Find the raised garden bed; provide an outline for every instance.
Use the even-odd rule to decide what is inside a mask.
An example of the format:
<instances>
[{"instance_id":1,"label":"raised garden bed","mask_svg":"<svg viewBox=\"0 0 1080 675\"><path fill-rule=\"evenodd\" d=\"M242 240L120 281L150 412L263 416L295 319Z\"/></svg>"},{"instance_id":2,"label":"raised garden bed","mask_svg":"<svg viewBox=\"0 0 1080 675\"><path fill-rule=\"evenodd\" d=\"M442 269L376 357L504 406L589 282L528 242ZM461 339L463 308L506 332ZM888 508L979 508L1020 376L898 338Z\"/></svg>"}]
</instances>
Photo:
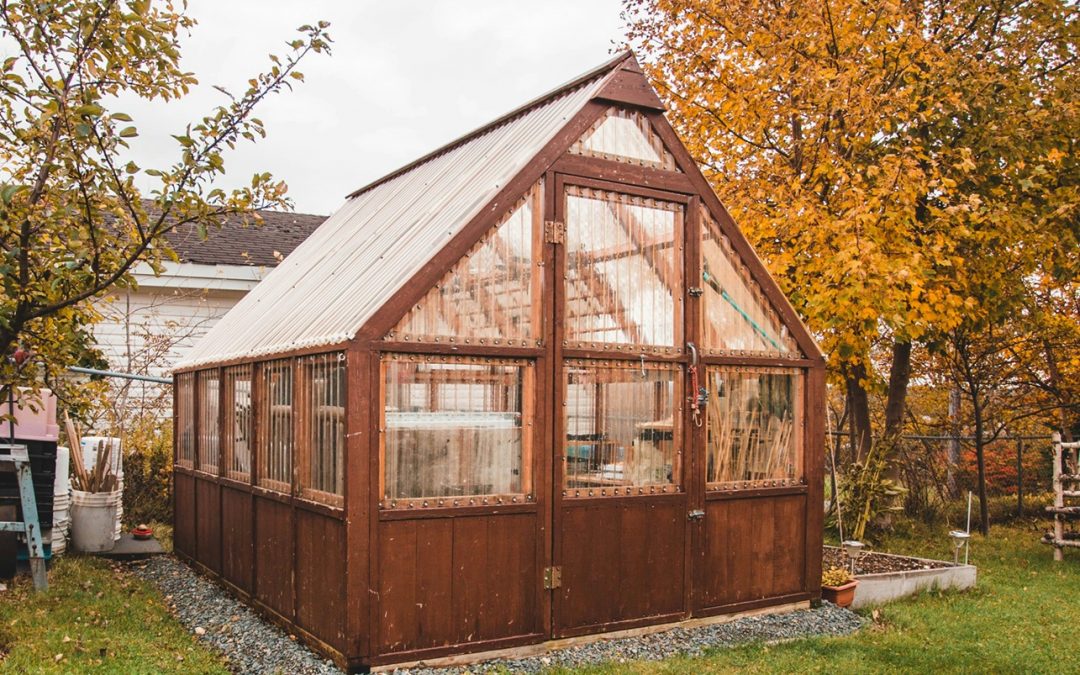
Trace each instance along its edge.
<instances>
[{"instance_id":1,"label":"raised garden bed","mask_svg":"<svg viewBox=\"0 0 1080 675\"><path fill-rule=\"evenodd\" d=\"M855 575L859 582L851 608L857 608L881 604L932 589L952 589L961 590L975 586L977 575L975 566L944 561L874 552L869 552L861 556L856 566ZM823 550L823 568L846 567L849 563L843 551L836 547L825 546Z\"/></svg>"}]
</instances>

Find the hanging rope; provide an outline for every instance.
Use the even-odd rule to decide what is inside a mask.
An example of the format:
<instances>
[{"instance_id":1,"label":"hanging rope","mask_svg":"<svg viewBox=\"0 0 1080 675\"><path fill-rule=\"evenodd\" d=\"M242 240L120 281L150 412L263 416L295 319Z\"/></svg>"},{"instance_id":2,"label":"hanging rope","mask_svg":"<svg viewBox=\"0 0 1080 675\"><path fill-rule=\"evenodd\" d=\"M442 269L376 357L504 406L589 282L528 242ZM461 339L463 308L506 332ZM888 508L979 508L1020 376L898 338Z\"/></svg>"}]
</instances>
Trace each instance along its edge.
<instances>
[{"instance_id":1,"label":"hanging rope","mask_svg":"<svg viewBox=\"0 0 1080 675\"><path fill-rule=\"evenodd\" d=\"M783 348L745 311L743 310L719 283L717 279L710 274L707 270L703 270L703 280L738 312L752 327L760 336L766 340L779 351L783 351Z\"/></svg>"}]
</instances>

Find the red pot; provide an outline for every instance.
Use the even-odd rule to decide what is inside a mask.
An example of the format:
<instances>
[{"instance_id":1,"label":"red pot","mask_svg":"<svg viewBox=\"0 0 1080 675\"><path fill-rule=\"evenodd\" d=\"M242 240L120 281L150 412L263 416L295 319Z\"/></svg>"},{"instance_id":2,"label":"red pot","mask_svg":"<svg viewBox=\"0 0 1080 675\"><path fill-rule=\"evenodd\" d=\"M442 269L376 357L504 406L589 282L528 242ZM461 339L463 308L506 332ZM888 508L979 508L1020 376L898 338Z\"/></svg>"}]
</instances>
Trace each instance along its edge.
<instances>
[{"instance_id":1,"label":"red pot","mask_svg":"<svg viewBox=\"0 0 1080 675\"><path fill-rule=\"evenodd\" d=\"M134 539L139 540L147 540L153 537L153 533L152 529L145 527L137 527L132 529L131 533Z\"/></svg>"},{"instance_id":2,"label":"red pot","mask_svg":"<svg viewBox=\"0 0 1080 675\"><path fill-rule=\"evenodd\" d=\"M853 580L841 586L822 586L822 599L831 602L840 607L847 607L851 605L853 601L858 580Z\"/></svg>"}]
</instances>

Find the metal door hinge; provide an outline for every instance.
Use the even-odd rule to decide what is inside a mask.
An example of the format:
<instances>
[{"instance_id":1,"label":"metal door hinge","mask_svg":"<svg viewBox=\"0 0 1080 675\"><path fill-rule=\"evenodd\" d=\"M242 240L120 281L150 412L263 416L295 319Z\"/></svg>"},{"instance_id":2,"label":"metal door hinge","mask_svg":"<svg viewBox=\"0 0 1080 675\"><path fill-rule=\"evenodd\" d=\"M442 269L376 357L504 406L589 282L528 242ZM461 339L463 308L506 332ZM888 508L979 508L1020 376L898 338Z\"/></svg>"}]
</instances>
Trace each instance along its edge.
<instances>
[{"instance_id":1,"label":"metal door hinge","mask_svg":"<svg viewBox=\"0 0 1080 675\"><path fill-rule=\"evenodd\" d=\"M704 291L702 287L691 286L687 288L687 292L690 296L695 298L703 296Z\"/></svg>"},{"instance_id":2,"label":"metal door hinge","mask_svg":"<svg viewBox=\"0 0 1080 675\"><path fill-rule=\"evenodd\" d=\"M555 244L563 244L565 241L566 227L564 222L558 221L545 221L545 242Z\"/></svg>"},{"instance_id":3,"label":"metal door hinge","mask_svg":"<svg viewBox=\"0 0 1080 675\"><path fill-rule=\"evenodd\" d=\"M704 518L706 514L704 510L696 509L698 510L692 510L688 512L688 520L699 520Z\"/></svg>"},{"instance_id":4,"label":"metal door hinge","mask_svg":"<svg viewBox=\"0 0 1080 675\"><path fill-rule=\"evenodd\" d=\"M561 567L548 567L544 569L544 574L543 581L545 590L549 590L559 588L561 587L562 576Z\"/></svg>"}]
</instances>

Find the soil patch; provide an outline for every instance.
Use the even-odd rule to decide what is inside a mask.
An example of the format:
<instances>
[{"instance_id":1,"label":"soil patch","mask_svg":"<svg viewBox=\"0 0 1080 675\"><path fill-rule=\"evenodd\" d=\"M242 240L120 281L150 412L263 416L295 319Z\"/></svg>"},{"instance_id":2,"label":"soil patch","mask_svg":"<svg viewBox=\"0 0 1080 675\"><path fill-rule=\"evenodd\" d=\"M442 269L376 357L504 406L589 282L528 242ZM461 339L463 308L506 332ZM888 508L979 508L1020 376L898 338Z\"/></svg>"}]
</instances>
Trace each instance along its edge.
<instances>
[{"instance_id":1,"label":"soil patch","mask_svg":"<svg viewBox=\"0 0 1080 675\"><path fill-rule=\"evenodd\" d=\"M952 567L952 563L900 556L869 552L862 555L857 562L855 570L856 575L929 569L936 569ZM823 569L827 570L832 567L838 567L849 568L850 562L842 549L828 546L823 548Z\"/></svg>"}]
</instances>

